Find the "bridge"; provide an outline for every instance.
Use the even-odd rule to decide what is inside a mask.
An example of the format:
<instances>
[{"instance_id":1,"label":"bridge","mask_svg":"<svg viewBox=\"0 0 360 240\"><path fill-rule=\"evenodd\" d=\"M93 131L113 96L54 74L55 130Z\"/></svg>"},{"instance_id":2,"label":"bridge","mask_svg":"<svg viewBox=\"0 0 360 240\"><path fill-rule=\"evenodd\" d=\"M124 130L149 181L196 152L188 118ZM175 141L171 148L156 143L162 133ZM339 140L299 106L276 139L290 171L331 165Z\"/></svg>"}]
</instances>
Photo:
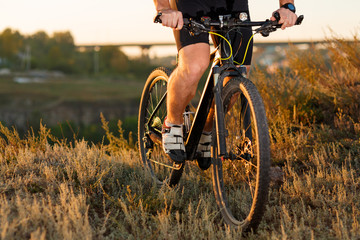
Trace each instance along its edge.
<instances>
[{"instance_id":1,"label":"bridge","mask_svg":"<svg viewBox=\"0 0 360 240\"><path fill-rule=\"evenodd\" d=\"M175 42L163 42L161 43L130 43L108 44L91 44L77 45L76 47L79 49L93 49L97 52L102 47L107 46L111 46L120 48L127 47L139 47L141 50L142 54L141 54L144 59L148 59L149 55L148 56L150 48L155 47L175 46ZM299 45L308 46L315 45L315 46L324 44L327 42L325 41L299 41L287 42L283 41L275 42L263 42L259 41L259 42L255 41L254 43L255 51L257 50L255 49L264 49L270 47L274 47L276 46L283 47L291 45Z\"/></svg>"}]
</instances>

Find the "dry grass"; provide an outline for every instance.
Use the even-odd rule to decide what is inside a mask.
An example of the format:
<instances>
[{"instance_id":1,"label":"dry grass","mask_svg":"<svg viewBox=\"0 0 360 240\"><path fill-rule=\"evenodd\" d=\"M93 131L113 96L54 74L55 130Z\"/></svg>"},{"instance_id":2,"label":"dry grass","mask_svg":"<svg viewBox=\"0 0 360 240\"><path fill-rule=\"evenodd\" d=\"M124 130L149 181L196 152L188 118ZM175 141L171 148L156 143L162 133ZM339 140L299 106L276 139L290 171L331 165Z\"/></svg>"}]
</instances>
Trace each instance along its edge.
<instances>
[{"instance_id":1,"label":"dry grass","mask_svg":"<svg viewBox=\"0 0 360 240\"><path fill-rule=\"evenodd\" d=\"M121 129L117 137L108 131L107 122L102 119L110 144L96 146L84 141L77 141L73 144L54 138L46 127L41 126L39 134L30 133L22 140L16 131L0 126L0 239L235 239L244 238L237 229L229 229L224 225L213 196L210 171L202 172L193 164L189 164L179 186L172 188L165 186L158 189L142 166L136 149L123 138ZM314 56L306 52L294 51L289 53L295 71L290 73L282 70L272 75L258 69L252 73L266 104L271 132L273 162L284 170L284 184L272 185L268 207L257 233L252 233L245 238L252 239L360 239L360 128L358 107L359 101L357 88L360 80L358 54L351 55L351 49L358 49L358 45L348 46L347 42L337 40L328 45L329 54L323 57L313 49ZM336 68L343 60L343 67Z\"/></svg>"}]
</instances>

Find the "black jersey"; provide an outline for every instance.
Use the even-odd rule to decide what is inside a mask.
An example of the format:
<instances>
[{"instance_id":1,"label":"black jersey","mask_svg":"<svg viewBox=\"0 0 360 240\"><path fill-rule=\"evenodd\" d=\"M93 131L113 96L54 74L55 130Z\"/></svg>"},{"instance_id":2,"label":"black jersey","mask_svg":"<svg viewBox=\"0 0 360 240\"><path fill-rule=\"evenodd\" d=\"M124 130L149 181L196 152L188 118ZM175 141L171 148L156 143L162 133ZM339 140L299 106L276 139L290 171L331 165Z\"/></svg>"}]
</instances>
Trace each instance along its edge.
<instances>
[{"instance_id":1,"label":"black jersey","mask_svg":"<svg viewBox=\"0 0 360 240\"><path fill-rule=\"evenodd\" d=\"M214 19L217 19L219 15L224 15L231 14L232 16L237 18L240 12L246 12L248 15L250 20L248 4L248 0L175 0L177 8L182 13L185 18L192 18L199 19L204 16L207 16ZM246 49L248 41L250 41L250 43L244 63L244 65L250 65L251 63L253 42L251 39L252 31L250 27L246 28L242 28L238 31L234 33L231 41L234 51L234 59L238 62L242 62ZM209 35L206 33L202 33L198 36L191 36L185 28L179 31L174 31L175 38L178 50L189 45L199 43L209 43ZM215 36L212 41L217 44L218 40Z\"/></svg>"},{"instance_id":2,"label":"black jersey","mask_svg":"<svg viewBox=\"0 0 360 240\"><path fill-rule=\"evenodd\" d=\"M182 12L184 17L201 18L199 17L207 16L213 18L219 15L230 14L235 15L241 12L248 12L249 8L248 7L248 0L177 0L176 3L178 10Z\"/></svg>"}]
</instances>

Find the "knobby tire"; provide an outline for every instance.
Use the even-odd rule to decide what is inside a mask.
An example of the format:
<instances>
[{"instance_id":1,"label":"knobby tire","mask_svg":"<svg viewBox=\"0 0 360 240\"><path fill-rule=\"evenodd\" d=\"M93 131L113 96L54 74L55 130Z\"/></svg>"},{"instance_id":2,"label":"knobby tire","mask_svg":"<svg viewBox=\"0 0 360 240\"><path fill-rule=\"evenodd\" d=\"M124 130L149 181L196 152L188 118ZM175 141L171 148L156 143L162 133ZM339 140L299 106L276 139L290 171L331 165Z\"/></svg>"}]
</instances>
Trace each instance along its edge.
<instances>
[{"instance_id":1,"label":"knobby tire","mask_svg":"<svg viewBox=\"0 0 360 240\"><path fill-rule=\"evenodd\" d=\"M219 156L218 153L216 135L213 136L213 147L212 151L213 157L213 186L218 206L219 206L224 220L226 224L242 228L244 231L251 230L255 230L259 224L264 213L268 197L270 158L270 145L269 134L265 109L261 98L254 84L247 79L241 77L230 80L222 90L222 98L224 106L225 115L227 154L229 156Z\"/></svg>"}]
</instances>

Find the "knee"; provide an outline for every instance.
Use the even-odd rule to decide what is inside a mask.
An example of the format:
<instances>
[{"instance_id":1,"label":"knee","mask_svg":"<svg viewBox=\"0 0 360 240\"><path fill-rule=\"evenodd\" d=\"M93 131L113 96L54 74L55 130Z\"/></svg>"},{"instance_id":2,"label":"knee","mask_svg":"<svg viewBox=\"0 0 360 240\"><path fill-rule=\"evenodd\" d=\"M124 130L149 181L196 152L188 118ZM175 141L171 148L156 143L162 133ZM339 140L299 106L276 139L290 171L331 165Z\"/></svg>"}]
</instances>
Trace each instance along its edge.
<instances>
[{"instance_id":1,"label":"knee","mask_svg":"<svg viewBox=\"0 0 360 240\"><path fill-rule=\"evenodd\" d=\"M204 73L208 67L209 63L209 61L196 61L191 63L190 63L183 69L184 81L191 85L197 85L197 84Z\"/></svg>"}]
</instances>

